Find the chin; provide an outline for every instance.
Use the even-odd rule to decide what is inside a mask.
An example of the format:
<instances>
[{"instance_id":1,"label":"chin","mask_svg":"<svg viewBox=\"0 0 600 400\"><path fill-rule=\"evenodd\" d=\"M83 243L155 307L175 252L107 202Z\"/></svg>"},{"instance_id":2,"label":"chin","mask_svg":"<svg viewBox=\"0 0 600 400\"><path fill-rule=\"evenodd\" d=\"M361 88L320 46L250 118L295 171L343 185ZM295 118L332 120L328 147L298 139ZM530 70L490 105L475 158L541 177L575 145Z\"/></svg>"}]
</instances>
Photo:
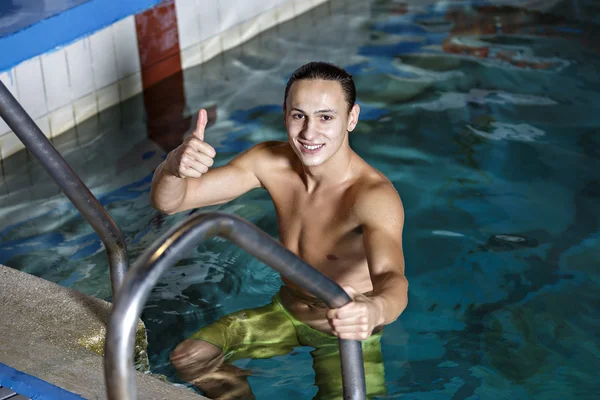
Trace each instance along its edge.
<instances>
[{"instance_id":1,"label":"chin","mask_svg":"<svg viewBox=\"0 0 600 400\"><path fill-rule=\"evenodd\" d=\"M308 160L301 158L301 161L304 166L309 167L316 167L321 165L325 162L322 160L317 160L313 159L311 161L310 159Z\"/></svg>"}]
</instances>

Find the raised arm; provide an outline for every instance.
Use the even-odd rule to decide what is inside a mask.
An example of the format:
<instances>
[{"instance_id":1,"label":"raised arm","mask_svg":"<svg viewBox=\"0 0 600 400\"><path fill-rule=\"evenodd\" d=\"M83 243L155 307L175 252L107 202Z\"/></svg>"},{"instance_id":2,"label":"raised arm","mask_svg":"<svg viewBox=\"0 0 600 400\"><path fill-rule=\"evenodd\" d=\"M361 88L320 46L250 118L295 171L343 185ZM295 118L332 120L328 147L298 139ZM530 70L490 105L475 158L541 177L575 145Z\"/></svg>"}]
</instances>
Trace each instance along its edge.
<instances>
[{"instance_id":1,"label":"raised arm","mask_svg":"<svg viewBox=\"0 0 600 400\"><path fill-rule=\"evenodd\" d=\"M190 209L223 203L234 199L250 190L261 186L256 170L266 144L259 144L239 155L226 165L218 168L211 168L216 154L214 148L204 141L204 133L207 121L206 110L200 110L197 125L194 131L180 146L169 153L166 159L156 170L152 181L151 194L151 200L153 207L167 214L172 214Z\"/></svg>"}]
</instances>

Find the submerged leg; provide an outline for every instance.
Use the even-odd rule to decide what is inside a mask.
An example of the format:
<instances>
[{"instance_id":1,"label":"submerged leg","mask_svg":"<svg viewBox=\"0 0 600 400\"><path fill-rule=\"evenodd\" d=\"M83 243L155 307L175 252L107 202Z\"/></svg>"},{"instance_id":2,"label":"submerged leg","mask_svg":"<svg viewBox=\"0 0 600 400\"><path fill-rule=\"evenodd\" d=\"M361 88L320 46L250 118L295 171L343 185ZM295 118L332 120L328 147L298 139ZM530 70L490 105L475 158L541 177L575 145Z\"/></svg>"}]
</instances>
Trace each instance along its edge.
<instances>
[{"instance_id":1,"label":"submerged leg","mask_svg":"<svg viewBox=\"0 0 600 400\"><path fill-rule=\"evenodd\" d=\"M250 373L230 364L236 360L250 358L268 358L289 353L294 347L299 345L294 326L283 310L276 296L272 303L258 308L242 310L223 317L214 323L198 330L189 338L180 343L171 354L171 361L180 377L198 387L206 396L216 400L235 399L255 399L247 380Z\"/></svg>"},{"instance_id":2,"label":"submerged leg","mask_svg":"<svg viewBox=\"0 0 600 400\"><path fill-rule=\"evenodd\" d=\"M313 367L315 371L315 384L319 388L314 400L343 400L343 385L338 341L334 337L329 343L325 340L319 340L317 337L316 343L312 346L316 348L311 353L313 360ZM361 342L363 353L366 389L366 396L368 400L387 394L385 382L385 374L380 341L382 332L378 332L366 340Z\"/></svg>"},{"instance_id":3,"label":"submerged leg","mask_svg":"<svg viewBox=\"0 0 600 400\"><path fill-rule=\"evenodd\" d=\"M247 381L249 373L232 365L224 363L224 355L220 348L210 343L201 340L187 339L180 343L171 354L171 361L181 378L195 385L208 397L215 400L241 399L245 400L255 398Z\"/></svg>"}]
</instances>

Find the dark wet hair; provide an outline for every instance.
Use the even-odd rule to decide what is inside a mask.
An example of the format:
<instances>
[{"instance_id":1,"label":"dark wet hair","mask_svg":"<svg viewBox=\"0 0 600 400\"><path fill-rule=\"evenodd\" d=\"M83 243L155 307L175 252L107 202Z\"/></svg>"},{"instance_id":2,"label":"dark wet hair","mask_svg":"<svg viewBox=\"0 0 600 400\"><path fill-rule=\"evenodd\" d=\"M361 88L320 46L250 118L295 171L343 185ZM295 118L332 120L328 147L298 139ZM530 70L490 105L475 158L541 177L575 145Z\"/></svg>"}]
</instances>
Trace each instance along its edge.
<instances>
[{"instance_id":1,"label":"dark wet hair","mask_svg":"<svg viewBox=\"0 0 600 400\"><path fill-rule=\"evenodd\" d=\"M348 111L350 111L354 105L356 100L356 90L354 82L351 75L342 68L330 63L322 62L311 62L302 66L295 71L288 80L285 90L284 101L284 106L285 106L289 91L293 83L298 80L322 80L335 81L339 82L344 93L345 99L348 105Z\"/></svg>"}]
</instances>

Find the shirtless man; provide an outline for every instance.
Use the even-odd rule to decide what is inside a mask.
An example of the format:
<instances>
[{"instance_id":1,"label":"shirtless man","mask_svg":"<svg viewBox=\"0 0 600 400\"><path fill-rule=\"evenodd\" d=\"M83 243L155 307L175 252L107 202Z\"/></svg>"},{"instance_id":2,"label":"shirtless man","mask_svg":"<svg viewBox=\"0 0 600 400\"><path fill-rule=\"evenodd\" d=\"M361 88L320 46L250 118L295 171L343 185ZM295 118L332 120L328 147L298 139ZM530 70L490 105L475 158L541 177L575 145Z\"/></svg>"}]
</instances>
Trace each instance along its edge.
<instances>
[{"instance_id":1,"label":"shirtless man","mask_svg":"<svg viewBox=\"0 0 600 400\"><path fill-rule=\"evenodd\" d=\"M368 394L381 394L385 389L379 340L384 326L396 320L407 305L408 282L405 277L402 244L404 213L401 201L393 185L385 176L369 165L350 148L348 134L356 127L360 111L352 78L346 71L328 63L308 63L294 72L287 84L283 104L284 121L289 141L260 143L239 155L226 165L211 169L216 150L203 140L207 118L205 110L200 111L196 129L156 170L152 184L151 198L154 208L169 214L227 202L255 188L265 188L273 199L278 219L279 239L284 246L342 286L354 301L338 309L329 309L321 302L284 278L284 285L269 305L232 314L197 332L177 346L170 357L181 378L193 383L211 398L252 398L244 373L229 363L239 358L265 358L288 353L296 346L304 345L314 347L313 356L319 398L341 398L342 392L337 338L362 341Z\"/></svg>"}]
</instances>

